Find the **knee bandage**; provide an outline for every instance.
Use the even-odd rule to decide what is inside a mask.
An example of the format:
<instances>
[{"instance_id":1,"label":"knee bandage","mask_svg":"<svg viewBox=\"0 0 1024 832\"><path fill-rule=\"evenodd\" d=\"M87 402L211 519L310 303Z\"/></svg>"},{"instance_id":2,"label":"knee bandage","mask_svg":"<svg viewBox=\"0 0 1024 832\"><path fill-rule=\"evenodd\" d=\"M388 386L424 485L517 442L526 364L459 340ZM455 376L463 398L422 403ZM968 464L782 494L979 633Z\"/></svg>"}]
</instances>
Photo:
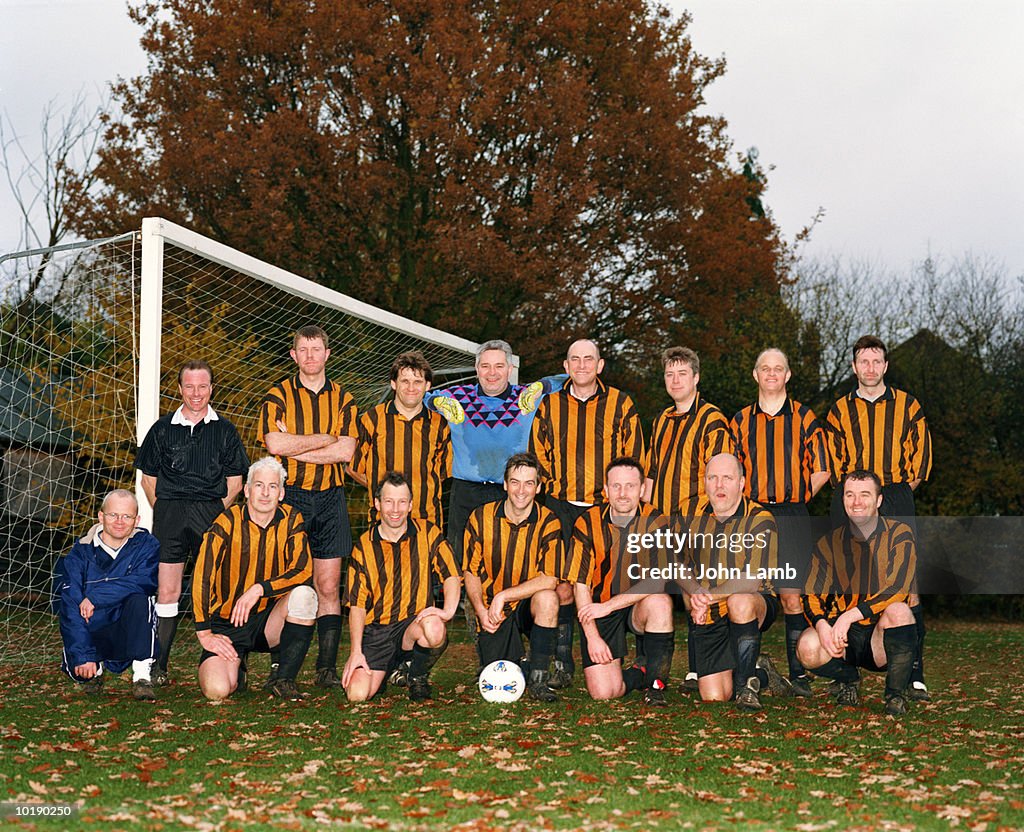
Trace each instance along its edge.
<instances>
[{"instance_id":1,"label":"knee bandage","mask_svg":"<svg viewBox=\"0 0 1024 832\"><path fill-rule=\"evenodd\" d=\"M299 586L292 590L288 597L287 607L288 617L304 620L312 620L316 618L318 604L316 591L310 586Z\"/></svg>"},{"instance_id":2,"label":"knee bandage","mask_svg":"<svg viewBox=\"0 0 1024 832\"><path fill-rule=\"evenodd\" d=\"M156 603L154 606L157 616L161 618L175 618L179 613L179 605L177 601L172 603Z\"/></svg>"}]
</instances>

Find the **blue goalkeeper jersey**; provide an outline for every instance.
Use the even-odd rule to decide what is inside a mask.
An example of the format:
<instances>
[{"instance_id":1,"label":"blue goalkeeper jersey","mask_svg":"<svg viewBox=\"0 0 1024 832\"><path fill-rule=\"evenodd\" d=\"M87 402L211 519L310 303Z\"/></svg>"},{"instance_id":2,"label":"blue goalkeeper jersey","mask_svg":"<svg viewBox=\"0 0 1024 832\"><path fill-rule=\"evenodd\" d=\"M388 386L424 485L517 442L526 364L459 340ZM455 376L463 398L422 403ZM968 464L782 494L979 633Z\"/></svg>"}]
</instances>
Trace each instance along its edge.
<instances>
[{"instance_id":1,"label":"blue goalkeeper jersey","mask_svg":"<svg viewBox=\"0 0 1024 832\"><path fill-rule=\"evenodd\" d=\"M425 406L441 414L449 423L453 449L453 463L452 474L453 478L475 482L501 483L503 479L505 464L510 456L527 450L533 420L539 402L548 394L561 388L568 375L549 376L529 385L510 385L503 394L494 397L483 395L477 383L466 384L428 392L424 398Z\"/></svg>"}]
</instances>

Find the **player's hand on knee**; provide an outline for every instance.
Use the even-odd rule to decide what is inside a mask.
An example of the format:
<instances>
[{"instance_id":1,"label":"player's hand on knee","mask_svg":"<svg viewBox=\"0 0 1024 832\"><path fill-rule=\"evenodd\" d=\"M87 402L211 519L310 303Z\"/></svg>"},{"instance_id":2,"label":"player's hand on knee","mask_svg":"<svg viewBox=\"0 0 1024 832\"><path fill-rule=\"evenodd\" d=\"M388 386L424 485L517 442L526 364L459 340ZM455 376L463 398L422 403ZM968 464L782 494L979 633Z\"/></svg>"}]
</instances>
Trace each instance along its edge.
<instances>
[{"instance_id":1,"label":"player's hand on knee","mask_svg":"<svg viewBox=\"0 0 1024 832\"><path fill-rule=\"evenodd\" d=\"M610 649L606 642L601 638L593 639L588 639L588 644L591 661L597 664L607 664L614 660Z\"/></svg>"},{"instance_id":2,"label":"player's hand on knee","mask_svg":"<svg viewBox=\"0 0 1024 832\"><path fill-rule=\"evenodd\" d=\"M446 614L443 609L434 606L430 606L421 611L414 620L414 623L421 622L426 618L430 616L438 616L444 623L450 620L451 616Z\"/></svg>"},{"instance_id":3,"label":"player's hand on knee","mask_svg":"<svg viewBox=\"0 0 1024 832\"><path fill-rule=\"evenodd\" d=\"M493 624L494 630L489 630L490 633L497 629L505 617L504 610L505 601L500 592L493 600L487 612L487 618L491 624Z\"/></svg>"},{"instance_id":4,"label":"player's hand on knee","mask_svg":"<svg viewBox=\"0 0 1024 832\"><path fill-rule=\"evenodd\" d=\"M370 670L362 652L353 652L347 660L343 670L342 679L342 686L346 688L349 686L355 673L360 669L369 674Z\"/></svg>"},{"instance_id":5,"label":"player's hand on knee","mask_svg":"<svg viewBox=\"0 0 1024 832\"><path fill-rule=\"evenodd\" d=\"M238 661L239 657L230 639L226 636L212 633L212 631L205 630L199 632L198 638L203 649L220 657L230 661Z\"/></svg>"},{"instance_id":6,"label":"player's hand on knee","mask_svg":"<svg viewBox=\"0 0 1024 832\"><path fill-rule=\"evenodd\" d=\"M258 603L259 599L263 597L263 587L259 584L255 584L246 591L236 602L231 612L230 621L236 627L241 626L245 624L253 607Z\"/></svg>"}]
</instances>

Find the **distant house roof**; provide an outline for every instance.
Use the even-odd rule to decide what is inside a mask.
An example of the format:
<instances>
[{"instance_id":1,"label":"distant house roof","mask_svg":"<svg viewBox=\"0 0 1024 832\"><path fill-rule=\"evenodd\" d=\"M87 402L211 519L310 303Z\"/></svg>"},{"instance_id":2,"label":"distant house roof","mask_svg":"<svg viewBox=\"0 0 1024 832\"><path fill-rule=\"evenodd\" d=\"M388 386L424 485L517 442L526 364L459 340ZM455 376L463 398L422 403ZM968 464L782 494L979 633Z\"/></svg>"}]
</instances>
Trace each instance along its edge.
<instances>
[{"instance_id":1,"label":"distant house roof","mask_svg":"<svg viewBox=\"0 0 1024 832\"><path fill-rule=\"evenodd\" d=\"M25 446L41 450L57 452L69 450L72 445L72 432L52 406L53 391L51 386L35 382L23 372L7 368L0 368L0 446Z\"/></svg>"}]
</instances>

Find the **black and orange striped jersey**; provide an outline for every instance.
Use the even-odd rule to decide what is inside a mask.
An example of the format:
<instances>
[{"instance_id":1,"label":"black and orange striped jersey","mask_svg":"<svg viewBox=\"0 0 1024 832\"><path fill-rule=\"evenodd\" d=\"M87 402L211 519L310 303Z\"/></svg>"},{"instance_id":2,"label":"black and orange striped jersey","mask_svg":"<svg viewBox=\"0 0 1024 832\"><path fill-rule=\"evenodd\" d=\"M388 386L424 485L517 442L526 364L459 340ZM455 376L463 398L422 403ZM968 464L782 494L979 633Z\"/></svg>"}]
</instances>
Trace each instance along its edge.
<instances>
[{"instance_id":1,"label":"black and orange striped jersey","mask_svg":"<svg viewBox=\"0 0 1024 832\"><path fill-rule=\"evenodd\" d=\"M827 422L832 434L829 450L832 456L832 470L834 481L839 482L844 475L855 470L867 470L877 474L884 485L928 479L932 462L930 435L921 406L915 398L906 392L887 386L885 392L874 402L862 398L854 391L836 401L828 413Z\"/></svg>"},{"instance_id":2,"label":"black and orange striped jersey","mask_svg":"<svg viewBox=\"0 0 1024 832\"><path fill-rule=\"evenodd\" d=\"M532 425L529 449L537 455L546 479L547 493L559 499L577 503L594 504L604 501L603 491L606 466L616 457L627 456L643 462L645 450L641 424L634 404L629 396L616 388L608 387L598 380L598 391L584 402L572 396L571 381L561 390L550 394L541 401Z\"/></svg>"},{"instance_id":3,"label":"black and orange striped jersey","mask_svg":"<svg viewBox=\"0 0 1024 832\"><path fill-rule=\"evenodd\" d=\"M220 514L205 535L197 558L192 585L193 613L197 630L210 629L212 618L229 619L235 603L248 589L257 584L262 585L264 594L252 609L253 613L264 611L273 598L311 581L312 560L301 514L287 505L280 505L269 525L265 529L251 519L247 508L236 504Z\"/></svg>"},{"instance_id":4,"label":"black and orange striped jersey","mask_svg":"<svg viewBox=\"0 0 1024 832\"><path fill-rule=\"evenodd\" d=\"M347 575L347 605L367 610L365 624L391 624L414 616L433 603L433 578L441 582L451 577L460 577L452 549L439 527L426 521L409 519L406 533L400 540L393 542L382 539L378 524L362 535L353 549Z\"/></svg>"},{"instance_id":5,"label":"black and orange striped jersey","mask_svg":"<svg viewBox=\"0 0 1024 832\"><path fill-rule=\"evenodd\" d=\"M709 503L701 504L688 530L686 557L686 564L691 570L693 579L712 594L718 594L718 587L730 580L744 580L777 568L778 550L777 532L774 518L760 503L743 497L734 514L723 521L718 519ZM709 624L729 617L725 598L709 605ZM764 592L775 592L771 580L763 579L758 590Z\"/></svg>"},{"instance_id":6,"label":"black and orange striped jersey","mask_svg":"<svg viewBox=\"0 0 1024 832\"><path fill-rule=\"evenodd\" d=\"M845 611L856 607L863 617L858 623L867 624L875 622L886 607L893 603L907 601L916 573L916 547L913 533L909 526L895 519L879 517L877 526L865 540L848 522L819 539L813 553L803 602L806 614L812 625L823 619L833 622Z\"/></svg>"},{"instance_id":7,"label":"black and orange striped jersey","mask_svg":"<svg viewBox=\"0 0 1024 832\"><path fill-rule=\"evenodd\" d=\"M654 535L669 531L669 519L648 504L641 504L636 514L626 526L619 526L612 522L609 506L593 506L577 518L560 578L565 582L585 584L591 589L594 603L602 603L635 587L640 581L641 573L630 575L630 566L663 569L668 565L664 545L642 546L643 535Z\"/></svg>"},{"instance_id":8,"label":"black and orange striped jersey","mask_svg":"<svg viewBox=\"0 0 1024 832\"><path fill-rule=\"evenodd\" d=\"M283 421L289 433L297 435L329 434L338 437L345 436L358 438L358 415L354 399L341 385L329 379L318 393L305 388L297 374L279 382L268 391L261 405L259 421L260 439L265 443L265 435L278 431L277 421ZM321 491L344 484L344 463L319 464L302 462L287 457L279 458L287 471L287 484L313 491Z\"/></svg>"},{"instance_id":9,"label":"black and orange striped jersey","mask_svg":"<svg viewBox=\"0 0 1024 832\"><path fill-rule=\"evenodd\" d=\"M505 499L478 506L470 515L464 534L464 548L466 559L466 571L480 578L484 603L489 607L497 593L505 589L523 584L539 575L559 577L562 558L562 528L557 516L544 506L534 503L530 515L520 524L512 523L505 515ZM519 601L509 601L508 609L515 609Z\"/></svg>"},{"instance_id":10,"label":"black and orange striped jersey","mask_svg":"<svg viewBox=\"0 0 1024 832\"><path fill-rule=\"evenodd\" d=\"M451 476L452 450L450 429L444 417L423 407L411 420L402 415L393 401L382 404L362 413L359 419L359 438L357 448L351 462L352 469L365 479L371 495L386 473L393 471L403 474L410 483L413 499L410 515L413 519L424 519L438 526L443 524L442 483ZM376 521L376 512L371 501L369 510L371 523Z\"/></svg>"},{"instance_id":11,"label":"black and orange striped jersey","mask_svg":"<svg viewBox=\"0 0 1024 832\"><path fill-rule=\"evenodd\" d=\"M704 475L706 464L715 454L735 452L734 443L727 418L718 408L704 401L698 394L687 412L679 413L673 404L654 419L646 476L654 482L650 502L663 514L692 516L705 494Z\"/></svg>"},{"instance_id":12,"label":"black and orange striped jersey","mask_svg":"<svg viewBox=\"0 0 1024 832\"><path fill-rule=\"evenodd\" d=\"M756 402L734 415L731 425L736 442L736 453L743 465L745 477L745 495L763 504L806 503L812 498L811 474L830 471L826 433L810 408L788 397L775 415L766 414Z\"/></svg>"}]
</instances>

